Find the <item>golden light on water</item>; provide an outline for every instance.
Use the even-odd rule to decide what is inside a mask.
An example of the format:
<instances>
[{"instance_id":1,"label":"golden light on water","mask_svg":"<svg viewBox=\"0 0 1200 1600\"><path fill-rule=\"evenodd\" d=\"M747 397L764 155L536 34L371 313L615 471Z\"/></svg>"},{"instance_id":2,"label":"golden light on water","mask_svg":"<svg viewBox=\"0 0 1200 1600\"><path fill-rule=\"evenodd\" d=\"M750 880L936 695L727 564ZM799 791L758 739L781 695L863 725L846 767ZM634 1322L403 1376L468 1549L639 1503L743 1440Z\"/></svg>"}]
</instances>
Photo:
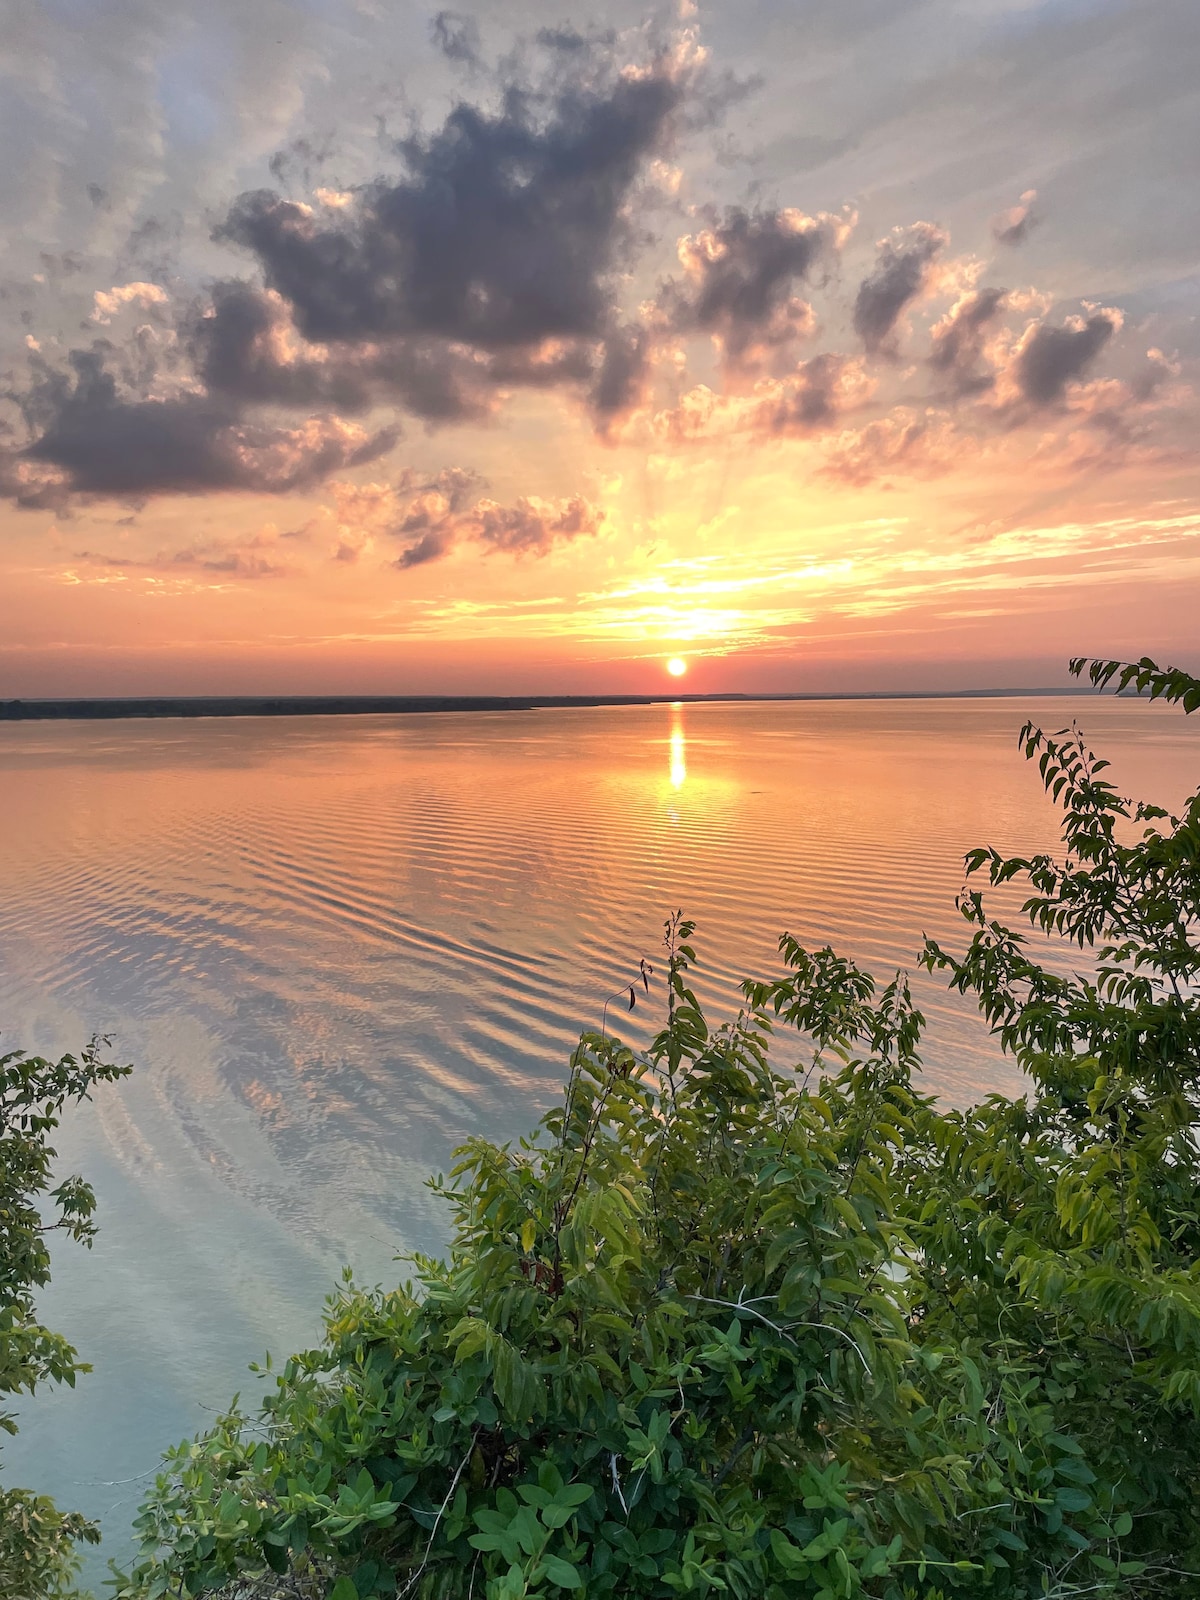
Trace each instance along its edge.
<instances>
[{"instance_id":1,"label":"golden light on water","mask_svg":"<svg viewBox=\"0 0 1200 1600\"><path fill-rule=\"evenodd\" d=\"M687 778L686 755L686 742L682 721L677 718L671 731L669 741L669 772L671 785L675 789L681 788Z\"/></svg>"},{"instance_id":2,"label":"golden light on water","mask_svg":"<svg viewBox=\"0 0 1200 1600\"><path fill-rule=\"evenodd\" d=\"M667 661L667 670L673 677L681 677L687 672L687 662L683 658L677 657L673 657Z\"/></svg>"}]
</instances>

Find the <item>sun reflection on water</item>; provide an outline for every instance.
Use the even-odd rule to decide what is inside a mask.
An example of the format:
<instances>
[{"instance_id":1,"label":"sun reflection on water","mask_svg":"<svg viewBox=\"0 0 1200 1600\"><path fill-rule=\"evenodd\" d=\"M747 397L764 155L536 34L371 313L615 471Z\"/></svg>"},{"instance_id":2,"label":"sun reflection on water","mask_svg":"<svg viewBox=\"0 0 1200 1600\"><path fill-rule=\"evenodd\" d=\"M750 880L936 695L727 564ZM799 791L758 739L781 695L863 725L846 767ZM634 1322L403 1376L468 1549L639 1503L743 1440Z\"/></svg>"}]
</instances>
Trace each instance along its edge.
<instances>
[{"instance_id":1,"label":"sun reflection on water","mask_svg":"<svg viewBox=\"0 0 1200 1600\"><path fill-rule=\"evenodd\" d=\"M669 741L669 772L671 785L675 789L681 788L687 778L686 755L686 746L681 707L672 707L673 718Z\"/></svg>"}]
</instances>

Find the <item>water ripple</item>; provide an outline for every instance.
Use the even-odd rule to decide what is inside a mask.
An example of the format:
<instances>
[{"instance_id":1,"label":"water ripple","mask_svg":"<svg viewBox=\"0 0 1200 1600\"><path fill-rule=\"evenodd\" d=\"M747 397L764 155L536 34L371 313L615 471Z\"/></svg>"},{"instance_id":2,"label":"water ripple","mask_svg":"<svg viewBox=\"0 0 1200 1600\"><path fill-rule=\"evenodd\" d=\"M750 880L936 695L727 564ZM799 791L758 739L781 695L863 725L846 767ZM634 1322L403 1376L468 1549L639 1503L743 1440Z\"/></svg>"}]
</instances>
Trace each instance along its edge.
<instances>
[{"instance_id":1,"label":"water ripple","mask_svg":"<svg viewBox=\"0 0 1200 1600\"><path fill-rule=\"evenodd\" d=\"M139 1473L241 1382L246 1360L312 1338L320 1299L343 1260L369 1279L394 1276L396 1250L438 1247L444 1223L423 1182L469 1133L516 1137L556 1095L573 1041L646 956L657 963L662 917L679 905L698 921L696 990L717 1021L736 1010L741 977L775 971L778 934L837 945L885 975L914 961L923 933L962 942L953 905L966 849L984 840L1024 851L1052 845L1055 823L1013 742L1027 708L1018 701L619 708L584 712L175 724L9 724L0 729L7 846L0 860L0 1013L7 1041L54 1054L102 1028L137 1071L63 1126L62 1157L95 1177L103 1233L93 1254L59 1252L45 1310L97 1367L76 1391L37 1402L37 1424L6 1449L9 1471L121 1526L129 1516L82 1482ZM1195 782L1200 733L1157 707L1089 702L1085 722L1115 764L1174 802ZM968 1006L925 974L913 981L930 1022L927 1082L958 1102L1016 1081ZM639 1044L661 1023L662 986L630 1015L616 1001L609 1022ZM1033 709L1051 727L1082 709L1043 701Z\"/></svg>"}]
</instances>

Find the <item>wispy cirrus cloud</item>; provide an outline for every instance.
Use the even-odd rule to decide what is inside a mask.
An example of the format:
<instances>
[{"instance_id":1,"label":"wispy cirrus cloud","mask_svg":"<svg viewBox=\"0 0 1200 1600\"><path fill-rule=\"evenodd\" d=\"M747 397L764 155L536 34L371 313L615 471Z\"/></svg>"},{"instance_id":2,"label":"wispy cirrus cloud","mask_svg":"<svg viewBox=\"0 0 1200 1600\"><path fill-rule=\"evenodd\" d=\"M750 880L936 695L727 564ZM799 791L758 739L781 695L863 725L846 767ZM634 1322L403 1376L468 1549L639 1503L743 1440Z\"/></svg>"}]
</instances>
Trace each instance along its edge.
<instances>
[{"instance_id":1,"label":"wispy cirrus cloud","mask_svg":"<svg viewBox=\"0 0 1200 1600\"><path fill-rule=\"evenodd\" d=\"M67 581L80 582L79 567L122 578L174 579L185 588L222 586L231 580L284 578L300 570L287 534L281 536L275 523L268 523L251 536L239 539L219 538L201 539L171 551L161 549L147 555L129 551L81 549L73 553L72 566L67 569Z\"/></svg>"}]
</instances>

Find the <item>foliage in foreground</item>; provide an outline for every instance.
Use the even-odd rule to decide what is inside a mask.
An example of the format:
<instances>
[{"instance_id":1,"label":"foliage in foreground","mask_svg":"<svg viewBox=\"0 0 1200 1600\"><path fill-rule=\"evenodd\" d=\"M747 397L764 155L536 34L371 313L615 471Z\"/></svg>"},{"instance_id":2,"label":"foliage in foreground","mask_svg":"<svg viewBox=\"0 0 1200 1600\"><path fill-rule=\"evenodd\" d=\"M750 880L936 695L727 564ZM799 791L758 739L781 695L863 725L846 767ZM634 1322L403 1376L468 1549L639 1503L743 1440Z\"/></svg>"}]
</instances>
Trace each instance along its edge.
<instances>
[{"instance_id":1,"label":"foliage in foreground","mask_svg":"<svg viewBox=\"0 0 1200 1600\"><path fill-rule=\"evenodd\" d=\"M1032 935L1079 946L1081 974L1036 960L1030 938L990 917L982 890L961 898L971 943L960 957L928 944L923 960L972 997L1028 1078L1026 1095L943 1111L913 1083L923 1023L901 976L882 990L850 961L782 939L783 978L745 985L747 1008L735 1024L710 1033L689 984L690 925L668 924L668 1024L644 1056L599 1033L582 1036L563 1102L515 1149L473 1139L441 1192L454 1212L448 1259L416 1258L414 1282L390 1291L347 1287L329 1303L325 1345L286 1362L257 1422L233 1411L204 1437L175 1451L139 1519L143 1556L119 1590L129 1600L194 1595L275 1571L332 1599L557 1596L795 1600L1190 1595L1200 1592L1200 1176L1196 930L1200 904L1200 795L1177 817L1120 799L1073 730L1050 738L1028 726L1021 741L1063 814L1064 858L1007 859L984 848L967 865L991 884L1025 883ZM1200 681L1139 663L1130 676L1190 711L1200 700ZM781 1028L806 1040L800 1069L775 1070L781 1050ZM1105 683L1122 669L1099 662L1092 678Z\"/></svg>"},{"instance_id":2,"label":"foliage in foreground","mask_svg":"<svg viewBox=\"0 0 1200 1600\"><path fill-rule=\"evenodd\" d=\"M41 1382L74 1384L76 1375L89 1370L66 1339L43 1326L36 1315L35 1292L50 1279L49 1236L58 1231L90 1247L95 1231L93 1190L79 1177L69 1177L52 1188L53 1149L46 1144L66 1103L82 1101L96 1083L115 1079L130 1070L103 1062L99 1051L106 1041L94 1040L78 1059L68 1054L55 1063L15 1051L0 1056L0 1395L32 1394ZM53 1600L72 1593L79 1541L97 1542L99 1531L77 1514L60 1512L49 1498L0 1484L0 1594L7 1600ZM0 1431L17 1432L12 1413L0 1409Z\"/></svg>"}]
</instances>

